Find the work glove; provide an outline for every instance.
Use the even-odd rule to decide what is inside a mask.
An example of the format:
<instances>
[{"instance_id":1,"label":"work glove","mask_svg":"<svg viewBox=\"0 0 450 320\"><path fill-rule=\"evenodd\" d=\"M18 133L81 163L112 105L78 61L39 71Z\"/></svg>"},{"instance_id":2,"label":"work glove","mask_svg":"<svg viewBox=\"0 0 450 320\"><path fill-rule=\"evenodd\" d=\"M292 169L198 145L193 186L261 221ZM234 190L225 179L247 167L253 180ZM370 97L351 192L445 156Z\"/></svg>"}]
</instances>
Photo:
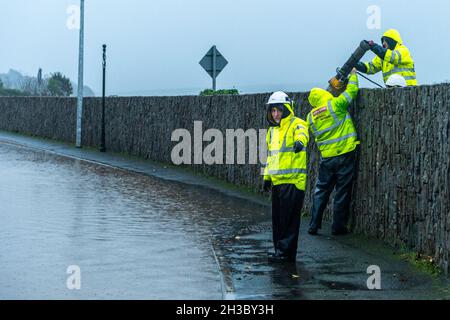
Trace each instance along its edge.
<instances>
[{"instance_id":1,"label":"work glove","mask_svg":"<svg viewBox=\"0 0 450 320\"><path fill-rule=\"evenodd\" d=\"M367 69L366 65L362 62L358 62L355 68L360 72L367 73Z\"/></svg>"},{"instance_id":2,"label":"work glove","mask_svg":"<svg viewBox=\"0 0 450 320\"><path fill-rule=\"evenodd\" d=\"M373 43L370 48L370 50L383 60L387 52L387 49L380 45L376 43Z\"/></svg>"},{"instance_id":3,"label":"work glove","mask_svg":"<svg viewBox=\"0 0 450 320\"><path fill-rule=\"evenodd\" d=\"M264 180L263 187L263 191L266 192L270 192L272 188L272 184L271 180Z\"/></svg>"},{"instance_id":4,"label":"work glove","mask_svg":"<svg viewBox=\"0 0 450 320\"><path fill-rule=\"evenodd\" d=\"M364 42L366 42L369 46L371 50L373 48L371 47L375 44L373 40L364 40Z\"/></svg>"},{"instance_id":5,"label":"work glove","mask_svg":"<svg viewBox=\"0 0 450 320\"><path fill-rule=\"evenodd\" d=\"M303 143L299 141L295 141L294 146L294 152L297 153L301 152L304 148L304 147Z\"/></svg>"}]
</instances>

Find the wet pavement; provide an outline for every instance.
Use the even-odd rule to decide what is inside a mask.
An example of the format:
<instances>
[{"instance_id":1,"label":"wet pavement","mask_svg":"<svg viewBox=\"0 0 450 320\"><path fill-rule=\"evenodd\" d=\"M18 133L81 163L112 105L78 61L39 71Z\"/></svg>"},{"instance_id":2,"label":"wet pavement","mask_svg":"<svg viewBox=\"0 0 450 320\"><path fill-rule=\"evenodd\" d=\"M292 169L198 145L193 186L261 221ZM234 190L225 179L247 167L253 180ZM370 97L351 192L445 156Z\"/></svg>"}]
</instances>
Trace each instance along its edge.
<instances>
[{"instance_id":1,"label":"wet pavement","mask_svg":"<svg viewBox=\"0 0 450 320\"><path fill-rule=\"evenodd\" d=\"M443 276L432 276L416 269L408 262L402 259L397 251L376 240L356 235L332 236L329 224L324 228L319 236L311 236L307 234L308 217L304 218L301 225L297 264L267 264L266 252L272 248L270 224L266 223L244 230L225 245L222 264L230 285L226 298L233 299L363 299L371 300L378 299L394 300L413 299L450 299L450 281ZM367 274L367 267L377 265L381 272L381 290L368 290L367 281L372 274Z\"/></svg>"},{"instance_id":2,"label":"wet pavement","mask_svg":"<svg viewBox=\"0 0 450 320\"><path fill-rule=\"evenodd\" d=\"M197 176L186 171L122 155L104 154L88 149L78 149L66 144L0 132L0 220L0 299L450 299L448 279L424 274L400 259L394 250L377 241L354 235L331 237L326 227L318 238L306 235L307 217L302 219L298 259L297 264L268 264L266 252L271 249L270 210L267 199L242 192L217 181ZM68 265L78 265L81 270L81 290L69 290L66 286ZM381 290L367 290L368 265L378 265L381 270Z\"/></svg>"}]
</instances>

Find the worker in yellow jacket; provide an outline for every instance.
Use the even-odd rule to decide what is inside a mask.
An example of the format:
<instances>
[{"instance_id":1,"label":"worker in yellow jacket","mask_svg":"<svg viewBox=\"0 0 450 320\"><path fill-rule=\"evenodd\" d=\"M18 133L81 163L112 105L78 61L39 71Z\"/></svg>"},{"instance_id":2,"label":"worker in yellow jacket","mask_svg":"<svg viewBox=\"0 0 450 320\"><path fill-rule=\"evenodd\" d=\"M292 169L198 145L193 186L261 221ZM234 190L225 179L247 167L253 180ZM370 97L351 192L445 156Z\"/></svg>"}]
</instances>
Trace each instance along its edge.
<instances>
[{"instance_id":1,"label":"worker in yellow jacket","mask_svg":"<svg viewBox=\"0 0 450 320\"><path fill-rule=\"evenodd\" d=\"M417 86L417 82L414 61L407 47L403 43L400 33L394 29L390 29L384 33L382 39L381 37L382 46L371 41L367 41L370 47L370 50L376 54L376 57L370 62L359 62L355 68L359 71L368 74L375 74L382 70L384 82L386 83L390 76L396 74L401 76L406 80L407 86Z\"/></svg>"},{"instance_id":2,"label":"worker in yellow jacket","mask_svg":"<svg viewBox=\"0 0 450 320\"><path fill-rule=\"evenodd\" d=\"M317 235L317 231L321 228L323 213L327 205L331 192L336 189L333 212L332 235L339 235L348 233L347 225L349 216L349 210L356 160L356 149L359 143L352 119L347 108L356 97L358 92L358 78L353 68L346 90L336 98L328 91L318 88L313 88L310 93L308 99L313 108L307 116L307 124L313 134L321 156L318 176L314 193L311 222L308 232L312 235Z\"/></svg>"},{"instance_id":3,"label":"worker in yellow jacket","mask_svg":"<svg viewBox=\"0 0 450 320\"><path fill-rule=\"evenodd\" d=\"M274 253L269 255L269 262L296 262L296 257L300 223L300 216L305 194L307 174L307 159L306 148L309 138L306 121L294 116L294 105L290 98L283 92L276 92L271 95L267 104L267 119L270 126L267 133L266 140L268 151L268 157L264 172L264 191L272 193L272 222Z\"/></svg>"}]
</instances>

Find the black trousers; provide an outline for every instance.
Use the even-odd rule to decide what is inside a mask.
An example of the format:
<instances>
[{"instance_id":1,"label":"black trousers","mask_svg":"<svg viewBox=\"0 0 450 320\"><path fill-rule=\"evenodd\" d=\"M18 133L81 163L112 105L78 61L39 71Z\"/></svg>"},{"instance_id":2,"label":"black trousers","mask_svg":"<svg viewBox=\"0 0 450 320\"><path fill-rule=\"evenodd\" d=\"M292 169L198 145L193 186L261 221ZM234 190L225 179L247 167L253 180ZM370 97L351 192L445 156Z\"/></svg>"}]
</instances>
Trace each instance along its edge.
<instances>
[{"instance_id":1,"label":"black trousers","mask_svg":"<svg viewBox=\"0 0 450 320\"><path fill-rule=\"evenodd\" d=\"M310 224L311 228L321 229L322 223L323 213L327 205L331 193L336 186L336 191L334 201L332 231L339 232L345 229L348 223L352 189L356 163L356 150L339 156L321 159L318 177L314 194L312 217Z\"/></svg>"},{"instance_id":2,"label":"black trousers","mask_svg":"<svg viewBox=\"0 0 450 320\"><path fill-rule=\"evenodd\" d=\"M301 213L305 195L304 191L300 190L293 184L283 184L272 187L272 220L273 240L275 251L278 254L294 258L296 257L298 241Z\"/></svg>"}]
</instances>

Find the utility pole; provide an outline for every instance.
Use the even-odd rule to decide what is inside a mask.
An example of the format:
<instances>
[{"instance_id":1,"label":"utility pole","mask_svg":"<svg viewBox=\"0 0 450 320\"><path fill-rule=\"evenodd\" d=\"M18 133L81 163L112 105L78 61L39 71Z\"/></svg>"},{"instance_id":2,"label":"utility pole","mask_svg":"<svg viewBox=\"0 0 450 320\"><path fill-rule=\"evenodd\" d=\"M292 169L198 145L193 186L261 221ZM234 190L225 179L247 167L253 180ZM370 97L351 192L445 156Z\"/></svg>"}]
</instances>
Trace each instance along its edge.
<instances>
[{"instance_id":1,"label":"utility pole","mask_svg":"<svg viewBox=\"0 0 450 320\"><path fill-rule=\"evenodd\" d=\"M84 45L84 0L80 0L80 22L79 45L79 51L78 74L78 84L77 107L76 130L76 147L81 149L81 140L82 124L83 102L83 67Z\"/></svg>"},{"instance_id":2,"label":"utility pole","mask_svg":"<svg viewBox=\"0 0 450 320\"><path fill-rule=\"evenodd\" d=\"M106 60L106 44L103 44L103 72L102 93L102 106L101 127L101 137L100 148L100 152L104 152L106 151L105 142L105 90Z\"/></svg>"}]
</instances>

